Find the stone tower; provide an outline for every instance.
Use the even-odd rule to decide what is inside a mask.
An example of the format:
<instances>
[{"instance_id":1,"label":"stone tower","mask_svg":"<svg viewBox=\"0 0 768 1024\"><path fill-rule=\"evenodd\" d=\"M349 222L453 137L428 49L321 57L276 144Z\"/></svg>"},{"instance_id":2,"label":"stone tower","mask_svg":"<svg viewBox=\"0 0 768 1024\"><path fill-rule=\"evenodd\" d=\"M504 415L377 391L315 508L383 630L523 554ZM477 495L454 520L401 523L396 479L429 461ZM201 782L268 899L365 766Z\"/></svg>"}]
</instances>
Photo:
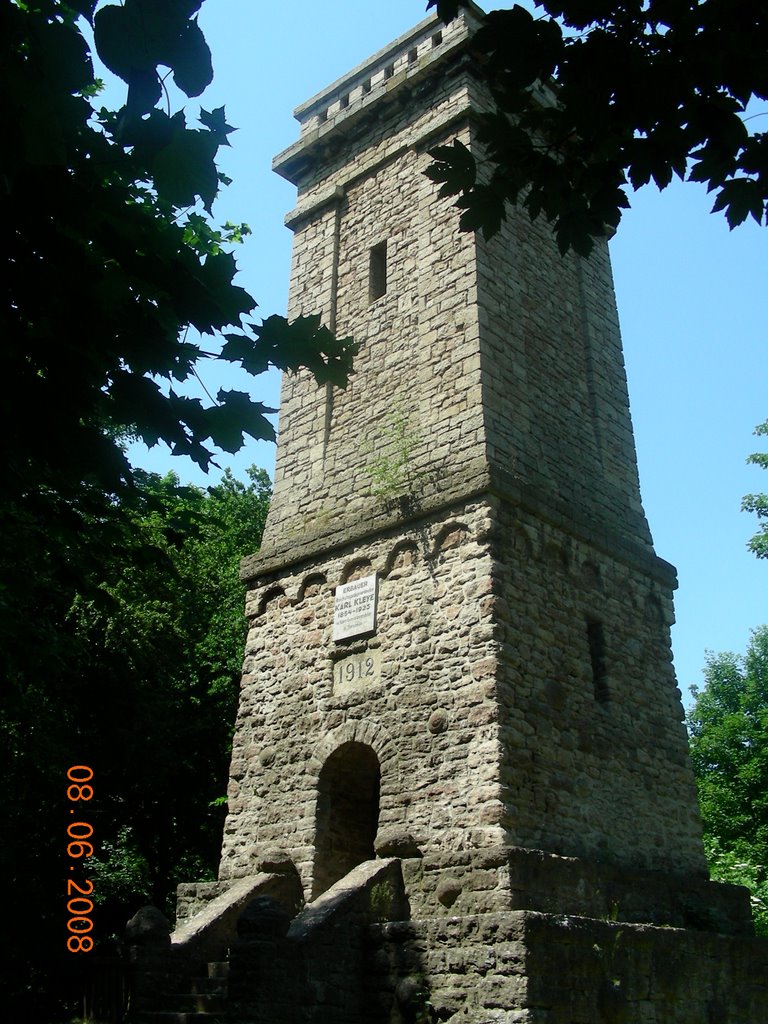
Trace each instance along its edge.
<instances>
[{"instance_id":1,"label":"stone tower","mask_svg":"<svg viewBox=\"0 0 768 1024\"><path fill-rule=\"evenodd\" d=\"M288 317L319 311L329 328L360 343L353 380L344 392L319 387L306 372L283 379L274 495L260 552L244 561L249 627L218 884L180 887L178 942L241 910L269 879L292 872L305 923L289 932L306 953L300 985L274 950L268 960L277 975L265 1020L294 1020L275 993L301 990L302 1019L506 1021L701 1021L731 975L684 929L692 924L734 934L750 930L742 894L708 883L696 797L670 652L674 569L655 555L641 504L619 331L606 244L587 259L559 255L547 227L513 211L492 240L458 232L457 212L424 174L430 148L457 139L475 151L475 115L490 104L467 44L481 14L467 10L447 27L431 17L296 109L301 138L275 159L275 169L298 187L298 203L286 220L294 235ZM380 892L384 869L391 898L377 915L400 925L377 925L378 975L355 960L377 1012L306 980L324 974L309 953L313 906L324 922L344 893ZM687 982L666 973L656 989L650 962L674 957ZM717 1021L758 1020L743 978L744 1003ZM644 994L631 989L640 970Z\"/></svg>"},{"instance_id":2,"label":"stone tower","mask_svg":"<svg viewBox=\"0 0 768 1024\"><path fill-rule=\"evenodd\" d=\"M376 833L408 833L422 854L475 850L502 844L638 867L705 873L697 807L669 644L674 570L655 556L641 504L618 325L606 245L590 259L560 258L548 229L514 213L492 241L458 231L457 212L424 174L430 147L458 138L473 149L473 115L485 101L466 51L471 14L445 27L430 19L297 109L302 137L275 160L275 169L298 186L298 206L286 219L294 234L288 318L317 310L330 328L361 343L348 390L330 393L307 374L284 378L274 495L260 553L245 562L250 629L232 769L233 786L222 859L222 878L247 874L259 849L277 844L289 850L310 896L348 864L324 865L326 844L321 777L326 764L331 800L369 774L370 815L353 816L362 833L353 840L372 854ZM376 574L376 628L338 641L333 638L335 593L340 584Z\"/></svg>"}]
</instances>

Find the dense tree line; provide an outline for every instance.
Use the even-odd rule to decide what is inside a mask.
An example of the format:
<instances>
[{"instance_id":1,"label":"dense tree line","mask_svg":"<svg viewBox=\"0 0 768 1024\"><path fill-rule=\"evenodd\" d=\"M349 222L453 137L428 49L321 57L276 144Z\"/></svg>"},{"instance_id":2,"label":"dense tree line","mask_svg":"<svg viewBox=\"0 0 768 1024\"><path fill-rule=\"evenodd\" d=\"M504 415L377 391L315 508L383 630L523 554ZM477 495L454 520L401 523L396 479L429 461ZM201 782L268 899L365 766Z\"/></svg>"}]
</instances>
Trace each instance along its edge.
<instances>
[{"instance_id":1,"label":"dense tree line","mask_svg":"<svg viewBox=\"0 0 768 1024\"><path fill-rule=\"evenodd\" d=\"M273 438L268 409L251 394L251 381L269 366L311 369L319 381L345 384L355 346L336 339L312 316L291 325L278 316L254 324L255 300L236 280L231 246L248 228L216 224L211 209L224 180L215 158L231 132L223 110L172 111L173 97L197 98L212 79L212 59L195 16L203 0L124 0L119 5L88 0L0 0L0 238L4 263L0 283L0 321L6 386L0 406L0 534L0 755L8 797L1 854L10 940L3 964L3 1011L13 1021L51 1024L78 955L67 952L67 768L80 763L94 769L93 798L74 805L94 832L89 878L95 882L94 936L121 930L130 907L150 899L167 910L175 882L215 870L242 641L241 591L236 582L237 560L257 547L269 489L260 475L246 487L228 477L208 494L139 472L125 459L125 439L160 440L207 468L216 450L237 451L246 436ZM205 359L223 360L243 368L243 388L221 391L207 404L184 396L183 385ZM94 46L103 64L126 84L120 109L105 108L91 58Z\"/></svg>"},{"instance_id":2,"label":"dense tree line","mask_svg":"<svg viewBox=\"0 0 768 1024\"><path fill-rule=\"evenodd\" d=\"M28 661L36 665L23 684L7 691L0 712L0 746L5 784L13 798L5 806L6 838L0 849L6 907L14 938L4 956L4 1006L14 1022L53 1022L77 993L78 956L67 951L65 878L74 862L94 884L96 953L110 948L109 936L122 934L128 915L151 901L172 918L174 889L178 882L215 877L220 846L232 730L236 709L244 638L243 589L238 577L239 558L259 547L271 487L264 471L252 470L247 486L227 475L209 490L181 486L172 473L163 478L135 470L133 503L125 512L130 528L88 568L88 587L82 585L82 569L70 579L55 573L60 562L36 565L36 584L47 625ZM94 827L92 858L67 860L67 768L84 764L94 771L92 798L76 804L79 817Z\"/></svg>"},{"instance_id":3,"label":"dense tree line","mask_svg":"<svg viewBox=\"0 0 768 1024\"><path fill-rule=\"evenodd\" d=\"M751 891L753 915L758 933L768 937L768 625L754 631L745 657L725 653L708 656L703 689L693 689L695 699L688 716L691 750L705 832L705 842L712 878L747 886Z\"/></svg>"}]
</instances>

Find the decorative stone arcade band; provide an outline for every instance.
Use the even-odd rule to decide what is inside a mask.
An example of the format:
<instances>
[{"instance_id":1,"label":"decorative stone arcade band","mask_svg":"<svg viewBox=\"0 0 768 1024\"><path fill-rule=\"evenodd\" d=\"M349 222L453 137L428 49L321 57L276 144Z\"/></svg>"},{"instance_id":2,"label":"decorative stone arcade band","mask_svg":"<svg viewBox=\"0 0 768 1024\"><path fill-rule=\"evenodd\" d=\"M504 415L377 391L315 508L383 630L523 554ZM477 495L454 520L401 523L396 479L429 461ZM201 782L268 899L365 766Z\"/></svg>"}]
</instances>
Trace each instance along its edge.
<instances>
[{"instance_id":1,"label":"decorative stone arcade band","mask_svg":"<svg viewBox=\"0 0 768 1024\"><path fill-rule=\"evenodd\" d=\"M377 573L337 587L335 595L333 633L333 642L376 632L377 588Z\"/></svg>"}]
</instances>

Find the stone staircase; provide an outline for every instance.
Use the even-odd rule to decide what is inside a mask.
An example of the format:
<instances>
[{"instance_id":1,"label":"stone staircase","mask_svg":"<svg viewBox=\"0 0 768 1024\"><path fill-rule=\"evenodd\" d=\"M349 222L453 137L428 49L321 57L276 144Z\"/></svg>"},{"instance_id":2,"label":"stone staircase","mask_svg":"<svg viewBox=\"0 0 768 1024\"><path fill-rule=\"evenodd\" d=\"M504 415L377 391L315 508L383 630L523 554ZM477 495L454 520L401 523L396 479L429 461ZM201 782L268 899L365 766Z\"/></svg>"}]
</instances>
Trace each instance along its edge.
<instances>
[{"instance_id":1,"label":"stone staircase","mask_svg":"<svg viewBox=\"0 0 768 1024\"><path fill-rule=\"evenodd\" d=\"M296 912L274 897L265 894L266 884L240 885L226 904L227 929L222 929L221 918L208 911L173 934L185 941L174 941L166 951L136 951L132 1005L126 1024L233 1024L244 1020L251 1024L296 1024L309 1012L313 1019L348 1024L358 1021L365 931L374 921L401 920L408 915L399 860L392 858L361 863L314 901Z\"/></svg>"},{"instance_id":2,"label":"stone staircase","mask_svg":"<svg viewBox=\"0 0 768 1024\"><path fill-rule=\"evenodd\" d=\"M227 1004L229 971L230 966L228 961L214 961L205 965L206 973L192 978L180 987L186 990L162 995L159 1000L164 1009L138 1011L129 1019L135 1024L221 1024L228 1020Z\"/></svg>"}]
</instances>

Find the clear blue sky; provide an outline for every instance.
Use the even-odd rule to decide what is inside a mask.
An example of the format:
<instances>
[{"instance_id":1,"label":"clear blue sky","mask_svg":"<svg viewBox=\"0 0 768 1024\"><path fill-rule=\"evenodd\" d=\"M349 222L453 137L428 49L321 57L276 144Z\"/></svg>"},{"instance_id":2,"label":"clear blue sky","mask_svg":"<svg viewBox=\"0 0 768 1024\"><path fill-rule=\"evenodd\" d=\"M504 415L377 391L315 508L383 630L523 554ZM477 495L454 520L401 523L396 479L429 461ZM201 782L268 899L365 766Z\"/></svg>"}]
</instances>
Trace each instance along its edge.
<instances>
[{"instance_id":1,"label":"clear blue sky","mask_svg":"<svg viewBox=\"0 0 768 1024\"><path fill-rule=\"evenodd\" d=\"M711 200L699 186L676 184L660 194L651 186L634 197L611 247L637 445L643 498L658 554L677 566L679 576L673 646L681 691L700 681L706 649L744 651L751 628L768 621L768 563L757 561L744 547L757 525L754 517L739 511L742 494L768 488L768 475L744 463L747 455L761 446L751 432L768 414L768 231L751 223L731 233L721 215L710 215ZM425 4L416 0L397 0L367 5L355 0L296 0L281 4L257 4L250 0L205 0L200 21L213 53L215 82L201 99L206 109L225 104L229 123L238 127L229 150L221 150L220 166L234 180L213 209L218 219L247 220L255 234L236 252L242 283L257 299L261 316L285 312L291 239L282 217L294 204L294 188L271 172L271 157L298 138L293 108L423 18ZM160 472L172 467L186 482L211 483L195 467L156 449L141 463ZM274 450L262 443L220 460L241 475L252 462L273 470ZM256 382L261 400L277 404L277 375ZM212 394L221 384L207 367L202 377ZM198 102L188 102L187 111L195 116Z\"/></svg>"}]
</instances>

